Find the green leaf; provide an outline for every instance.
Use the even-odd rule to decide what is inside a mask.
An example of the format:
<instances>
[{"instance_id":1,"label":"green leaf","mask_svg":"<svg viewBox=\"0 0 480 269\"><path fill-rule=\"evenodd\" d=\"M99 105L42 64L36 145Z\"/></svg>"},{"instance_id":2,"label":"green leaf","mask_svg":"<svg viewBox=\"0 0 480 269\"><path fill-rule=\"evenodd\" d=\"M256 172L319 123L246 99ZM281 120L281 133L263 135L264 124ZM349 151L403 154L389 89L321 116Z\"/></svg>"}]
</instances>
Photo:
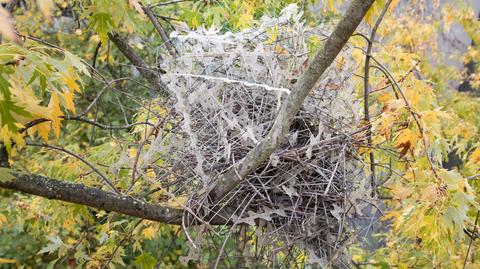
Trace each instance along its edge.
<instances>
[{"instance_id":1,"label":"green leaf","mask_svg":"<svg viewBox=\"0 0 480 269\"><path fill-rule=\"evenodd\" d=\"M58 250L63 244L62 240L57 236L56 237L50 236L46 238L48 238L49 239L50 243L49 243L36 254L40 254L47 253L52 253Z\"/></svg>"},{"instance_id":2,"label":"green leaf","mask_svg":"<svg viewBox=\"0 0 480 269\"><path fill-rule=\"evenodd\" d=\"M65 51L65 61L67 64L67 66L73 66L80 72L88 76L90 74L86 66L79 57L67 51Z\"/></svg>"},{"instance_id":3,"label":"green leaf","mask_svg":"<svg viewBox=\"0 0 480 269\"><path fill-rule=\"evenodd\" d=\"M10 89L9 91L10 83L2 76L4 75L0 74L0 92L5 100L10 100L11 96Z\"/></svg>"},{"instance_id":4,"label":"green leaf","mask_svg":"<svg viewBox=\"0 0 480 269\"><path fill-rule=\"evenodd\" d=\"M17 130L17 126L15 125L16 121L13 115L12 116L12 112L18 115L26 117L31 117L30 113L25 110L21 107L15 105L12 101L8 100L1 100L0 103L0 128L7 124L8 128L12 131L16 131Z\"/></svg>"},{"instance_id":5,"label":"green leaf","mask_svg":"<svg viewBox=\"0 0 480 269\"><path fill-rule=\"evenodd\" d=\"M115 26L111 14L102 12L103 13L98 13L91 15L92 23L90 28L94 30L99 36L102 43L105 44L108 40L108 34Z\"/></svg>"},{"instance_id":6,"label":"green leaf","mask_svg":"<svg viewBox=\"0 0 480 269\"><path fill-rule=\"evenodd\" d=\"M14 178L15 180L15 176L11 173L13 170L8 168L0 167L0 182L4 183L12 181Z\"/></svg>"},{"instance_id":7,"label":"green leaf","mask_svg":"<svg viewBox=\"0 0 480 269\"><path fill-rule=\"evenodd\" d=\"M154 268L155 264L156 266L157 261L153 256L148 253L145 252L135 258L134 265L139 268L144 269L149 269Z\"/></svg>"}]
</instances>

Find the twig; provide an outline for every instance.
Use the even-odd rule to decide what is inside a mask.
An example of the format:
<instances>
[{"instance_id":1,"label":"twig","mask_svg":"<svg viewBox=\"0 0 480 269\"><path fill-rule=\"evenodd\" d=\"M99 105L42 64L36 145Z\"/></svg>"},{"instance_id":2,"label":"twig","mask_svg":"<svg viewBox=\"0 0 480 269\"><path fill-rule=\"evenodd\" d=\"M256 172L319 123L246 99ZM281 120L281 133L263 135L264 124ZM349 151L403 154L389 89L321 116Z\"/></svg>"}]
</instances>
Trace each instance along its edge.
<instances>
[{"instance_id":1,"label":"twig","mask_svg":"<svg viewBox=\"0 0 480 269\"><path fill-rule=\"evenodd\" d=\"M364 78L364 121L369 127L367 131L367 141L369 146L372 146L372 135L370 118L369 109L369 77L371 54L376 33L379 26L390 5L393 0L388 0L384 7L373 28L370 36L365 57ZM375 166L374 153L371 149L369 155L370 161L371 179L372 197L376 197L377 195L376 177L375 172Z\"/></svg>"},{"instance_id":2,"label":"twig","mask_svg":"<svg viewBox=\"0 0 480 269\"><path fill-rule=\"evenodd\" d=\"M96 66L96 60L100 49L102 44L101 42L98 42L97 46L96 46L92 62L92 67L95 68Z\"/></svg>"},{"instance_id":3,"label":"twig","mask_svg":"<svg viewBox=\"0 0 480 269\"><path fill-rule=\"evenodd\" d=\"M114 32L108 34L110 39L124 55L137 69L142 76L154 86L156 90L162 94L167 95L168 93L168 88L167 86L160 77L158 73L153 71L145 62L121 36L118 33Z\"/></svg>"},{"instance_id":4,"label":"twig","mask_svg":"<svg viewBox=\"0 0 480 269\"><path fill-rule=\"evenodd\" d=\"M77 154L64 148L50 145L46 144L39 144L31 143L27 142L26 145L38 147L42 147L51 149L63 152L76 158L88 166L98 175L99 175L103 182L109 186L111 190L120 195L121 194L110 180L102 173L92 164L88 161Z\"/></svg>"},{"instance_id":5,"label":"twig","mask_svg":"<svg viewBox=\"0 0 480 269\"><path fill-rule=\"evenodd\" d=\"M107 261L102 267L102 269L107 268L108 268L108 266L114 257L119 248L128 240L130 239L135 229L140 225L143 220L143 219L139 220L138 220L131 230L117 245L112 253L110 257Z\"/></svg>"},{"instance_id":6,"label":"twig","mask_svg":"<svg viewBox=\"0 0 480 269\"><path fill-rule=\"evenodd\" d=\"M170 5L179 3L183 2L192 1L190 0L174 0L166 2L162 2L155 4L151 5L152 8L157 7Z\"/></svg>"},{"instance_id":7,"label":"twig","mask_svg":"<svg viewBox=\"0 0 480 269\"><path fill-rule=\"evenodd\" d=\"M155 128L155 125L149 122L138 122L121 126L107 125L99 123L95 121L80 117L72 116L74 117L68 116L62 116L58 118L60 118L64 120L69 120L82 122L90 124L97 127L101 129L109 130L128 129L129 129L137 125L147 125L151 126ZM29 129L30 128L42 123L51 121L50 119L40 118L42 119L37 119L32 121L25 124L25 127L18 130L19 133L23 133Z\"/></svg>"},{"instance_id":8,"label":"twig","mask_svg":"<svg viewBox=\"0 0 480 269\"><path fill-rule=\"evenodd\" d=\"M158 20L154 14L149 6L143 6L143 11L144 9L145 14L152 23L154 27L157 31L164 42L171 56L175 57L177 54L177 52L175 48L172 44L164 29L163 29Z\"/></svg>"},{"instance_id":9,"label":"twig","mask_svg":"<svg viewBox=\"0 0 480 269\"><path fill-rule=\"evenodd\" d=\"M466 264L468 259L469 253L470 252L474 237L473 235L471 238L470 236L469 245L465 257L463 265L463 269L465 269L466 268ZM475 231L477 226L480 213L480 210L478 210L476 216L474 225L473 230L474 233Z\"/></svg>"}]
</instances>

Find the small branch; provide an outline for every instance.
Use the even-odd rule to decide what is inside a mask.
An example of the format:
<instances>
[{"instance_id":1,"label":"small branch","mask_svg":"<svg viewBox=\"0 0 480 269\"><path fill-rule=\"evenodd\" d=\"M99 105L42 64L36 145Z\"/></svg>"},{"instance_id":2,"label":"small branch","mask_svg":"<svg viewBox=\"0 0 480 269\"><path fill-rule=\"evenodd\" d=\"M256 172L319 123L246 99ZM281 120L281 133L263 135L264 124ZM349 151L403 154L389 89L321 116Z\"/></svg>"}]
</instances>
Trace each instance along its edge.
<instances>
[{"instance_id":1,"label":"small branch","mask_svg":"<svg viewBox=\"0 0 480 269\"><path fill-rule=\"evenodd\" d=\"M467 262L468 258L471 248L474 238L474 236L471 236L469 242L468 248L465 257L463 265L463 269L467 268L466 267ZM477 212L473 229L473 233L476 233L476 230L479 218L480 212L480 211L477 211Z\"/></svg>"},{"instance_id":2,"label":"small branch","mask_svg":"<svg viewBox=\"0 0 480 269\"><path fill-rule=\"evenodd\" d=\"M98 43L95 49L93 58L92 63L92 67L95 68L96 66L96 62L98 55L100 49L102 44L103 43L99 42Z\"/></svg>"},{"instance_id":3,"label":"small branch","mask_svg":"<svg viewBox=\"0 0 480 269\"><path fill-rule=\"evenodd\" d=\"M369 77L371 54L377 30L392 1L393 0L388 0L384 7L373 28L367 43L367 49L365 57L364 78L364 121L369 127L367 131L367 142L370 147L372 147L372 135L370 118L369 109L369 92L370 94L369 85ZM373 150L370 150L369 155L370 161L371 179L372 197L377 197L377 189L375 169L375 161L374 154Z\"/></svg>"},{"instance_id":4,"label":"small branch","mask_svg":"<svg viewBox=\"0 0 480 269\"><path fill-rule=\"evenodd\" d=\"M114 32L108 34L110 39L117 47L122 53L137 69L142 76L159 92L163 94L168 94L168 88L162 80L157 72L153 71L144 61L122 37L118 33Z\"/></svg>"},{"instance_id":5,"label":"small branch","mask_svg":"<svg viewBox=\"0 0 480 269\"><path fill-rule=\"evenodd\" d=\"M150 7L146 6L142 6L143 10L144 10L145 14L152 23L154 27L157 31L164 42L171 56L175 57L177 54L177 52L175 48L172 44L164 29L163 29L155 15L153 13Z\"/></svg>"},{"instance_id":6,"label":"small branch","mask_svg":"<svg viewBox=\"0 0 480 269\"><path fill-rule=\"evenodd\" d=\"M477 174L470 176L466 179L469 180L475 180L479 178L480 178L480 174Z\"/></svg>"},{"instance_id":7,"label":"small branch","mask_svg":"<svg viewBox=\"0 0 480 269\"><path fill-rule=\"evenodd\" d=\"M189 0L174 0L172 1L167 2L163 2L155 4L154 4L151 6L152 8L157 7L170 5L179 3L184 2L191 1Z\"/></svg>"},{"instance_id":8,"label":"small branch","mask_svg":"<svg viewBox=\"0 0 480 269\"><path fill-rule=\"evenodd\" d=\"M155 128L155 125L149 122L138 122L121 126L107 125L99 123L96 121L90 120L85 118L77 117L61 116L60 118L64 120L69 120L82 122L90 124L95 126L101 129L110 130L129 129L137 125L148 125ZM37 119L27 123L24 128L19 129L18 131L19 133L23 133L30 128L42 123L51 121L50 119L40 118L42 119Z\"/></svg>"},{"instance_id":9,"label":"small branch","mask_svg":"<svg viewBox=\"0 0 480 269\"><path fill-rule=\"evenodd\" d=\"M92 164L88 161L77 154L63 148L46 144L42 144L26 143L26 145L47 148L63 152L74 157L82 162L91 168L95 173L99 175L103 182L109 186L116 194L120 194L120 193L111 181Z\"/></svg>"}]
</instances>

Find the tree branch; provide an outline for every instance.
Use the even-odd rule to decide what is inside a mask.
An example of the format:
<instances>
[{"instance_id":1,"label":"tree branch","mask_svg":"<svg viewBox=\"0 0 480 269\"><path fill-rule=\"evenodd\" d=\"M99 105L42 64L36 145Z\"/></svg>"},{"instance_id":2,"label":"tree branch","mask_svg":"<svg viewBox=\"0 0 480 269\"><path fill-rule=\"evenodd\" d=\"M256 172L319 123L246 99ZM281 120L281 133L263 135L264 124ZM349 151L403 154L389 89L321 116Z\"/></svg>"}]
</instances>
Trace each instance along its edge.
<instances>
[{"instance_id":1,"label":"tree branch","mask_svg":"<svg viewBox=\"0 0 480 269\"><path fill-rule=\"evenodd\" d=\"M145 202L139 199L129 196L118 195L95 188L85 186L81 184L70 183L48 178L38 175L14 174L15 179L4 183L0 177L0 188L4 188L31 194L51 199L63 201L87 206L103 210L115 212L131 216L169 224L181 225L182 221L182 217L185 212L181 209L177 209ZM219 216L215 216L209 223L213 225L219 225L226 224L226 218Z\"/></svg>"},{"instance_id":2,"label":"tree branch","mask_svg":"<svg viewBox=\"0 0 480 269\"><path fill-rule=\"evenodd\" d=\"M373 28L367 43L367 48L365 56L364 79L364 120L369 128L367 131L367 137L368 147L373 148L371 126L369 110L369 98L370 90L369 85L370 65L371 55L376 34L378 28L392 1L393 0L388 0L384 7ZM372 193L372 197L376 197L377 195L376 175L375 168L375 159L373 150L371 148L370 151L369 156L370 160L371 180Z\"/></svg>"},{"instance_id":3,"label":"tree branch","mask_svg":"<svg viewBox=\"0 0 480 269\"><path fill-rule=\"evenodd\" d=\"M322 49L315 56L313 60L306 70L299 79L290 93L285 99L270 131L268 135L258 144L234 167L228 170L220 179L218 183L212 190L210 194L213 200L217 201L233 189L239 184L260 165L265 162L274 151L283 141L288 131L293 118L300 109L305 98L321 76L334 60L362 20L369 8L373 4L374 0L353 0L345 14L344 18L340 21L331 35L327 40Z\"/></svg>"},{"instance_id":4,"label":"tree branch","mask_svg":"<svg viewBox=\"0 0 480 269\"><path fill-rule=\"evenodd\" d=\"M154 27L157 31L164 42L170 54L170 55L175 57L177 53L175 48L172 44L164 29L163 29L155 15L153 13L149 6L143 6L143 11L144 9L145 14L152 23Z\"/></svg>"},{"instance_id":5,"label":"tree branch","mask_svg":"<svg viewBox=\"0 0 480 269\"><path fill-rule=\"evenodd\" d=\"M161 93L166 94L168 93L168 88L162 80L157 72L153 71L133 49L118 33L114 32L108 34L109 38L116 46L125 56L137 69L141 75L155 87L155 89Z\"/></svg>"}]
</instances>

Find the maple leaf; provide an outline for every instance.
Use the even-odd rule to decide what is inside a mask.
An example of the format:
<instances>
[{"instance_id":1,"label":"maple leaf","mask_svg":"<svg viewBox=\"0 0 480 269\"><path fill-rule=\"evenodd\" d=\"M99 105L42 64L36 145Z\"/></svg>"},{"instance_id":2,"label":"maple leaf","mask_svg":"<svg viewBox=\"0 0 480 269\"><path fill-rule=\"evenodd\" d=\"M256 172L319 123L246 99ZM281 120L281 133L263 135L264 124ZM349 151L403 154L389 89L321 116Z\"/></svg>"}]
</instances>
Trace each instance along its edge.
<instances>
[{"instance_id":1,"label":"maple leaf","mask_svg":"<svg viewBox=\"0 0 480 269\"><path fill-rule=\"evenodd\" d=\"M75 114L76 113L76 109L73 100L74 96L73 92L69 91L64 91L63 98L64 96L65 104L66 108L68 109Z\"/></svg>"},{"instance_id":2,"label":"maple leaf","mask_svg":"<svg viewBox=\"0 0 480 269\"><path fill-rule=\"evenodd\" d=\"M480 147L479 147L475 149L471 154L469 158L469 163L476 164L480 163Z\"/></svg>"},{"instance_id":3,"label":"maple leaf","mask_svg":"<svg viewBox=\"0 0 480 269\"><path fill-rule=\"evenodd\" d=\"M405 106L404 103L404 101L399 99L393 99L386 102L382 109L382 112L392 112L397 110Z\"/></svg>"},{"instance_id":4,"label":"maple leaf","mask_svg":"<svg viewBox=\"0 0 480 269\"><path fill-rule=\"evenodd\" d=\"M405 129L398 135L395 142L396 147L401 149L400 155L399 158L403 158L408 152L410 149L412 156L413 154L413 148L414 148L419 137L416 133L409 129Z\"/></svg>"},{"instance_id":5,"label":"maple leaf","mask_svg":"<svg viewBox=\"0 0 480 269\"><path fill-rule=\"evenodd\" d=\"M37 130L38 132L38 133L43 140L48 143L49 141L49 135L51 128L51 123L47 122L43 122L45 123L41 123L35 126L33 130Z\"/></svg>"},{"instance_id":6,"label":"maple leaf","mask_svg":"<svg viewBox=\"0 0 480 269\"><path fill-rule=\"evenodd\" d=\"M3 127L5 124L11 131L15 131L18 129L16 123L15 115L27 117L31 117L31 114L23 108L19 106L16 105L13 101L5 100L0 100L0 127Z\"/></svg>"},{"instance_id":7,"label":"maple leaf","mask_svg":"<svg viewBox=\"0 0 480 269\"><path fill-rule=\"evenodd\" d=\"M49 239L50 243L49 243L36 254L40 254L47 253L52 253L54 252L64 245L64 244L61 239L57 236L56 237L50 236L46 238L48 238Z\"/></svg>"},{"instance_id":8,"label":"maple leaf","mask_svg":"<svg viewBox=\"0 0 480 269\"><path fill-rule=\"evenodd\" d=\"M157 260L151 255L145 252L135 258L134 263L137 266L142 269L154 268L157 263Z\"/></svg>"},{"instance_id":9,"label":"maple leaf","mask_svg":"<svg viewBox=\"0 0 480 269\"><path fill-rule=\"evenodd\" d=\"M61 120L61 116L63 116L59 102L58 94L54 91L51 96L50 102L48 107L51 113L50 120L51 120L54 133L57 138L60 136Z\"/></svg>"},{"instance_id":10,"label":"maple leaf","mask_svg":"<svg viewBox=\"0 0 480 269\"><path fill-rule=\"evenodd\" d=\"M158 233L157 229L155 227L149 226L142 231L142 235L147 239L152 239L156 237Z\"/></svg>"},{"instance_id":11,"label":"maple leaf","mask_svg":"<svg viewBox=\"0 0 480 269\"><path fill-rule=\"evenodd\" d=\"M74 91L80 92L80 88L76 82L74 77L70 74L65 76L61 79L64 81L68 88Z\"/></svg>"}]
</instances>

